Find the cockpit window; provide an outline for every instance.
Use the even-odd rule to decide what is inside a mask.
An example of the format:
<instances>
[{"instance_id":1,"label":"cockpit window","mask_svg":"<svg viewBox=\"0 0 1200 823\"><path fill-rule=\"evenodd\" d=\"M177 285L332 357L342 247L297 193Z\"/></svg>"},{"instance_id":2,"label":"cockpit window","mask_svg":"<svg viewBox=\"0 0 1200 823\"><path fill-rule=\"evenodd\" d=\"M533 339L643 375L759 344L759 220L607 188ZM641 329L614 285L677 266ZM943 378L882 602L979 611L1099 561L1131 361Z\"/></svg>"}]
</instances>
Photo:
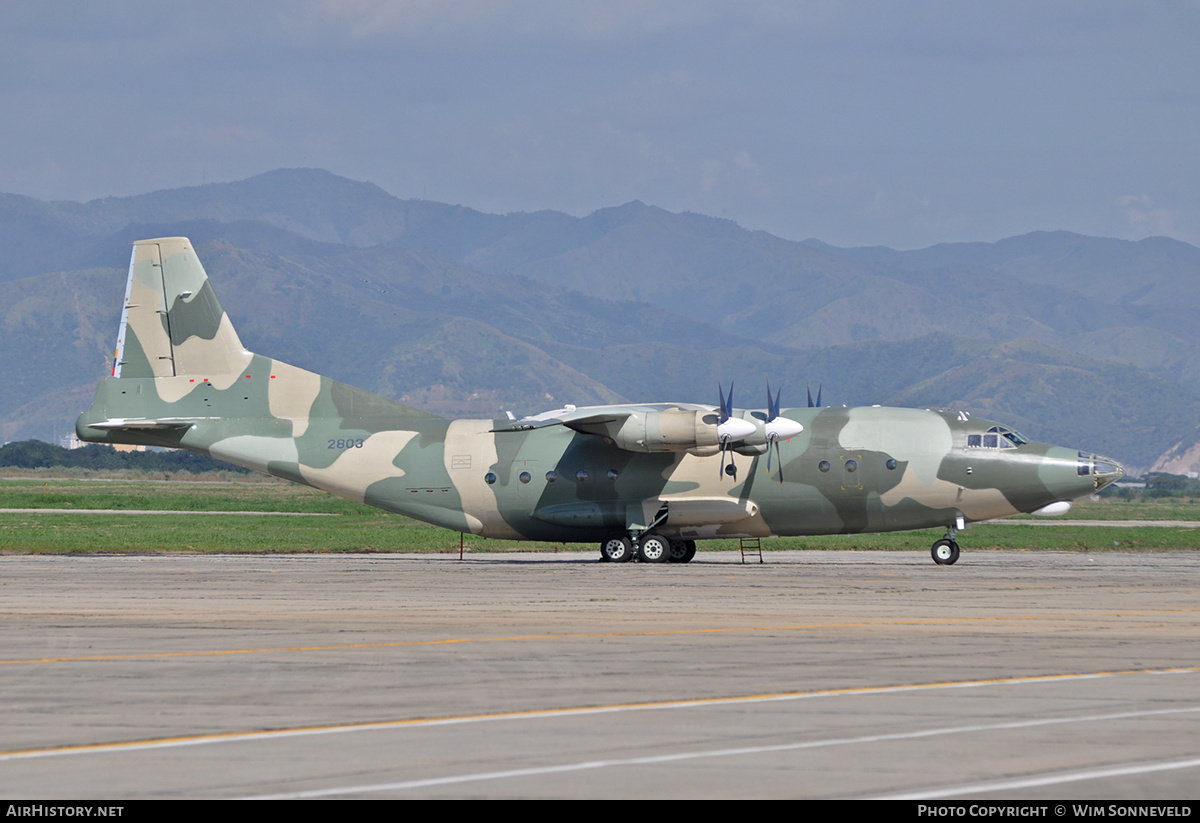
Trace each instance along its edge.
<instances>
[{"instance_id":1,"label":"cockpit window","mask_svg":"<svg viewBox=\"0 0 1200 823\"><path fill-rule=\"evenodd\" d=\"M1003 426L992 426L983 434L967 434L967 448L990 448L1011 449L1025 444L1029 441L1018 433Z\"/></svg>"},{"instance_id":2,"label":"cockpit window","mask_svg":"<svg viewBox=\"0 0 1200 823\"><path fill-rule=\"evenodd\" d=\"M1002 437L1013 445L1008 446L1001 442L1002 448L1014 447L1023 445L1030 441L1017 432L1003 427L994 427Z\"/></svg>"}]
</instances>

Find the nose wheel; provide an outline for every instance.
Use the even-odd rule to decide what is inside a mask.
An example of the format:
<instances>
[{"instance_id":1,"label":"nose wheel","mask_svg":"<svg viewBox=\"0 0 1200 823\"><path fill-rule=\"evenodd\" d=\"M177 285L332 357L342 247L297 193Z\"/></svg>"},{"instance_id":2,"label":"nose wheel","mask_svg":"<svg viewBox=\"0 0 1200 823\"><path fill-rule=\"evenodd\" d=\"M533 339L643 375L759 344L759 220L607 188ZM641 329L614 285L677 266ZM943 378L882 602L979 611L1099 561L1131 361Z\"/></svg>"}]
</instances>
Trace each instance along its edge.
<instances>
[{"instance_id":1,"label":"nose wheel","mask_svg":"<svg viewBox=\"0 0 1200 823\"><path fill-rule=\"evenodd\" d=\"M952 565L959 559L960 549L956 541L951 537L947 537L937 541L933 544L931 552L933 561L939 565Z\"/></svg>"}]
</instances>

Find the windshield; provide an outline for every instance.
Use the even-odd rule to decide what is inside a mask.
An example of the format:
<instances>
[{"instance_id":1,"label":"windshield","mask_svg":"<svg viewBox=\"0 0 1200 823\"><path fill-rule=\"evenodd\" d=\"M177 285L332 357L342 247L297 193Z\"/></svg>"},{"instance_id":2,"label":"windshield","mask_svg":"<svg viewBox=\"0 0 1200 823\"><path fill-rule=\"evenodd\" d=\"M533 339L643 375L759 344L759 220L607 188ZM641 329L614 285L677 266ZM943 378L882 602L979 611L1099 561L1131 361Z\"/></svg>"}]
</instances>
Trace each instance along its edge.
<instances>
[{"instance_id":1,"label":"windshield","mask_svg":"<svg viewBox=\"0 0 1200 823\"><path fill-rule=\"evenodd\" d=\"M1017 432L1002 426L991 426L984 434L968 434L967 439L967 447L972 448L998 448L1002 449L1015 448L1030 442Z\"/></svg>"}]
</instances>

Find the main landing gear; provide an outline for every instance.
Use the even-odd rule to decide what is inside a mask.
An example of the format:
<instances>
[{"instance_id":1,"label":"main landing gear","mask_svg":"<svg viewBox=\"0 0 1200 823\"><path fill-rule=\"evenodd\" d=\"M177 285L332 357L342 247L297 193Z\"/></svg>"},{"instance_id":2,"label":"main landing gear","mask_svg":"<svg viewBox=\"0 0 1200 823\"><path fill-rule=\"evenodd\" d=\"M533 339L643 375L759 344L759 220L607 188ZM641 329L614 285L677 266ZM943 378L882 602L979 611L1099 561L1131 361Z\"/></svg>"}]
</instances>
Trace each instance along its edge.
<instances>
[{"instance_id":1,"label":"main landing gear","mask_svg":"<svg viewBox=\"0 0 1200 823\"><path fill-rule=\"evenodd\" d=\"M643 562L658 563L662 562L687 563L695 556L696 548L695 541L663 536L655 532L643 532L635 537L625 534L616 534L604 540L600 546L600 560L607 562L626 562L635 558Z\"/></svg>"}]
</instances>

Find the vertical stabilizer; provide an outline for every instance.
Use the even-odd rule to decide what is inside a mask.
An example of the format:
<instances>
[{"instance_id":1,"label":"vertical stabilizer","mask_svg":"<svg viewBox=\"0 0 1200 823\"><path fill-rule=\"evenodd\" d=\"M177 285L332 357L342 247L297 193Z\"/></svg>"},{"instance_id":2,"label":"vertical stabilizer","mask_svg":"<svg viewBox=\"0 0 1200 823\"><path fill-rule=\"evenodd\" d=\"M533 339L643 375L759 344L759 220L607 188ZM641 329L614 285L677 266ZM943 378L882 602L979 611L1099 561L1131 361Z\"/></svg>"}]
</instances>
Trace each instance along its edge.
<instances>
[{"instance_id":1,"label":"vertical stabilizer","mask_svg":"<svg viewBox=\"0 0 1200 823\"><path fill-rule=\"evenodd\" d=\"M137 241L133 248L113 370L113 377L139 378L228 375L241 373L252 356L243 346L210 284L206 273L188 239L176 237Z\"/></svg>"}]
</instances>

